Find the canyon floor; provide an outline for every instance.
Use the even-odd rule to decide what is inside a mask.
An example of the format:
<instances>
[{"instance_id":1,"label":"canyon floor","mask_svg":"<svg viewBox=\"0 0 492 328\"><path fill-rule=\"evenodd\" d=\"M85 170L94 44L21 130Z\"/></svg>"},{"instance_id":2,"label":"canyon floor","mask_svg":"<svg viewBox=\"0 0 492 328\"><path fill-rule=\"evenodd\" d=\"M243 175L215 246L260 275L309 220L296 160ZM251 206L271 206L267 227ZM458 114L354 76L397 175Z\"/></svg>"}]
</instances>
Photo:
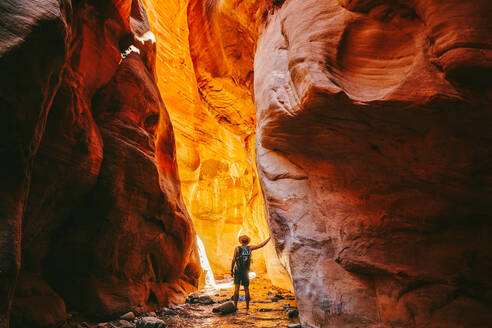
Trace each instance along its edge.
<instances>
[{"instance_id":1,"label":"canyon floor","mask_svg":"<svg viewBox=\"0 0 492 328\"><path fill-rule=\"evenodd\" d=\"M294 295L287 290L272 286L269 280L258 277L251 280L250 289L251 299L249 312L245 310L244 291L241 289L237 312L231 314L221 315L211 311L216 307L230 300L233 294L234 286L230 277L217 282L217 288L201 290L189 296L197 301L193 304L187 303L169 308L164 308L156 313L139 314L135 316L131 313L124 315L119 319L107 322L95 322L87 320L74 314L71 319L58 326L60 328L113 328L150 327L154 328L171 327L194 328L217 327L225 328L236 327L260 327L264 328L296 326L299 322L296 312L296 303ZM198 299L203 300L211 299L215 303L209 304L200 304L208 302L198 302ZM294 317L289 319L289 313Z\"/></svg>"}]
</instances>

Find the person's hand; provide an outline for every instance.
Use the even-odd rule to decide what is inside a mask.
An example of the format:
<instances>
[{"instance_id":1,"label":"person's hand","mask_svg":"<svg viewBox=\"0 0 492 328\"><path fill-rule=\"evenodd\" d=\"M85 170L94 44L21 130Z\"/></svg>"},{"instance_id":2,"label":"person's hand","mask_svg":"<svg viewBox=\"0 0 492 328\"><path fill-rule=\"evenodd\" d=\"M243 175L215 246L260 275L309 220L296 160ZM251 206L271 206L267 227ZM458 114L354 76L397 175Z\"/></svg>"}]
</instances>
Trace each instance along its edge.
<instances>
[{"instance_id":1,"label":"person's hand","mask_svg":"<svg viewBox=\"0 0 492 328\"><path fill-rule=\"evenodd\" d=\"M234 274L232 269L231 272L231 277L234 277Z\"/></svg>"}]
</instances>

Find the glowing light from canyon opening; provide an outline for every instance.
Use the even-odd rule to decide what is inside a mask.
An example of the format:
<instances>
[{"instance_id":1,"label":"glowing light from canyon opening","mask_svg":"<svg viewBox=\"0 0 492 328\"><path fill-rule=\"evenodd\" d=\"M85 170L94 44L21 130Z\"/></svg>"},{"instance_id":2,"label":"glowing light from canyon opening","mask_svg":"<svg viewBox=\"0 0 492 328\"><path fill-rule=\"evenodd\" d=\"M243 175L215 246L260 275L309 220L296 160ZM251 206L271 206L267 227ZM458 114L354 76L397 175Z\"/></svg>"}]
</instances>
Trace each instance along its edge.
<instances>
[{"instance_id":1,"label":"glowing light from canyon opening","mask_svg":"<svg viewBox=\"0 0 492 328\"><path fill-rule=\"evenodd\" d=\"M145 44L146 41L151 41L152 43L156 43L156 40L155 36L151 31L147 31L147 32L143 34L143 35L139 37L140 36L135 36L135 38L143 44Z\"/></svg>"},{"instance_id":2,"label":"glowing light from canyon opening","mask_svg":"<svg viewBox=\"0 0 492 328\"><path fill-rule=\"evenodd\" d=\"M205 279L205 288L216 288L217 286L216 282L215 281L214 275L209 262L203 242L202 242L197 233L197 242L200 261L200 263L202 267L206 274Z\"/></svg>"},{"instance_id":3,"label":"glowing light from canyon opening","mask_svg":"<svg viewBox=\"0 0 492 328\"><path fill-rule=\"evenodd\" d=\"M200 263L202 268L205 272L205 284L204 289L210 289L215 290L229 288L233 288L233 281L226 282L217 284L206 253L205 247L202 241L197 234L197 243L199 255ZM248 272L249 279L254 279L258 275L254 272ZM242 229L238 232L241 233Z\"/></svg>"}]
</instances>

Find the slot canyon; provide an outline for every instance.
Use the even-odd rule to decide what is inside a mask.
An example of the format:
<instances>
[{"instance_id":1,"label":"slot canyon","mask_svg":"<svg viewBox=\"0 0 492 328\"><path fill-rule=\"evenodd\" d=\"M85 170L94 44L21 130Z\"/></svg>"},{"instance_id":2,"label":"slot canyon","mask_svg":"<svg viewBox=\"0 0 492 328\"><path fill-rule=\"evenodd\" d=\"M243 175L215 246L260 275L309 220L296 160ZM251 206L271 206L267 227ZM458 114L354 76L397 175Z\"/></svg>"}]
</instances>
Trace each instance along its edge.
<instances>
[{"instance_id":1,"label":"slot canyon","mask_svg":"<svg viewBox=\"0 0 492 328\"><path fill-rule=\"evenodd\" d=\"M300 322L296 327L491 327L492 316L492 1L483 0L5 0L0 2L0 157L0 327L70 327L77 316L91 322L72 327L127 327L96 324L118 319L130 311L139 315L183 305L192 295L219 280L230 280L231 263L239 235L248 235L254 245L272 236L272 241L254 253L251 269L260 278L250 284L294 294ZM220 327L287 327L286 323L255 323L253 312L247 321L209 324Z\"/></svg>"}]
</instances>

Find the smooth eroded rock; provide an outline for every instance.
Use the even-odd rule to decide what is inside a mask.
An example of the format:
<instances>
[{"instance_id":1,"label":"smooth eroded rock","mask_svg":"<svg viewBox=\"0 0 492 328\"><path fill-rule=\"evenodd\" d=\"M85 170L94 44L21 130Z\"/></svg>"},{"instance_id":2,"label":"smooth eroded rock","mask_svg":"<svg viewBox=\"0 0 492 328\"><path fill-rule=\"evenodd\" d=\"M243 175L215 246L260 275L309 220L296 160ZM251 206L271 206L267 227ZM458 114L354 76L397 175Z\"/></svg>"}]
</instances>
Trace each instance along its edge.
<instances>
[{"instance_id":1,"label":"smooth eroded rock","mask_svg":"<svg viewBox=\"0 0 492 328\"><path fill-rule=\"evenodd\" d=\"M491 25L486 22L491 9L489 1L464 2L460 1L294 1L275 6L266 14L255 57L255 100L257 112L256 158L270 223L280 256L290 267L303 327L412 327L464 327L485 326L490 321L491 273L490 213L492 136L490 128L492 117L489 50L492 43Z\"/></svg>"},{"instance_id":2,"label":"smooth eroded rock","mask_svg":"<svg viewBox=\"0 0 492 328\"><path fill-rule=\"evenodd\" d=\"M200 271L193 227L182 199L177 171L173 129L156 85L155 66L156 47L142 3L138 1L39 1L33 10L32 3L18 0L2 3L0 30L0 69L7 78L1 80L0 102L3 115L0 151L4 159L0 173L3 182L0 188L0 313L0 326L7 326L13 297L12 326L44 327L66 318L65 304L70 304L70 308L85 315L101 317L116 317L129 310L142 312L181 302L188 293L197 287Z\"/></svg>"}]
</instances>

